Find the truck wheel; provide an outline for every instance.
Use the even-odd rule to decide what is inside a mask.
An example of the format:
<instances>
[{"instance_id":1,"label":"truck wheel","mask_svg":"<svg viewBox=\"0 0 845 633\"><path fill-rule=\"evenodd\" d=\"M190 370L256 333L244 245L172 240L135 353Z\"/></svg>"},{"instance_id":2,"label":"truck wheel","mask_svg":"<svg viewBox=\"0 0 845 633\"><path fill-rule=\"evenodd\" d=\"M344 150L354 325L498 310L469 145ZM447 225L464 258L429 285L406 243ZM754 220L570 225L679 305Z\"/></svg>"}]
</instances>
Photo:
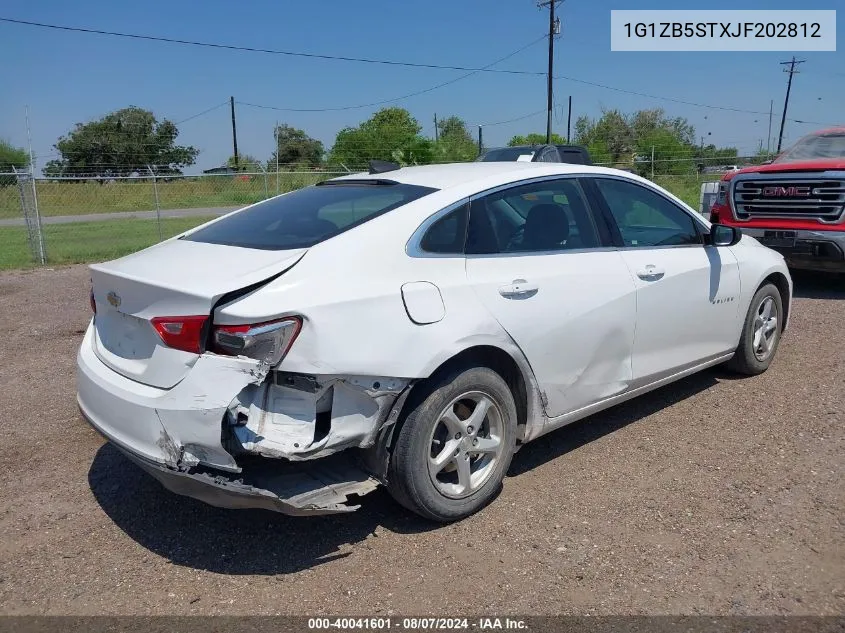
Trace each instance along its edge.
<instances>
[{"instance_id":1,"label":"truck wheel","mask_svg":"<svg viewBox=\"0 0 845 633\"><path fill-rule=\"evenodd\" d=\"M494 371L486 367L472 367L449 372L436 379L417 396L396 437L390 460L387 481L389 491L399 503L426 518L441 522L451 522L469 516L489 503L498 491L512 459L516 440L517 416L513 395L504 380Z\"/></svg>"},{"instance_id":2,"label":"truck wheel","mask_svg":"<svg viewBox=\"0 0 845 633\"><path fill-rule=\"evenodd\" d=\"M779 290L772 284L765 284L755 293L745 320L739 343L734 356L726 365L731 369L744 375L758 375L767 370L775 355L781 335L783 314L782 299Z\"/></svg>"}]
</instances>

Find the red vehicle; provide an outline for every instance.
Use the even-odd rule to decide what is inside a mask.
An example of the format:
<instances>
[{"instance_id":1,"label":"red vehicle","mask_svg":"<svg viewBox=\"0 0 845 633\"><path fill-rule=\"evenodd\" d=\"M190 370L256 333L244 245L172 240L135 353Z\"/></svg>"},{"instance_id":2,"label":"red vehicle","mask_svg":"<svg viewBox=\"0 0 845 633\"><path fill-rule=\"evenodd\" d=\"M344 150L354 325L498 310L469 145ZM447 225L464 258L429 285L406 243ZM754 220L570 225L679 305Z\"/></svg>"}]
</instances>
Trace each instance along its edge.
<instances>
[{"instance_id":1,"label":"red vehicle","mask_svg":"<svg viewBox=\"0 0 845 633\"><path fill-rule=\"evenodd\" d=\"M721 181L718 197L711 210L711 222L740 227L743 233L753 236L765 245L781 252L792 268L845 273L845 126L818 131L804 137L768 164L748 167L726 174Z\"/></svg>"}]
</instances>

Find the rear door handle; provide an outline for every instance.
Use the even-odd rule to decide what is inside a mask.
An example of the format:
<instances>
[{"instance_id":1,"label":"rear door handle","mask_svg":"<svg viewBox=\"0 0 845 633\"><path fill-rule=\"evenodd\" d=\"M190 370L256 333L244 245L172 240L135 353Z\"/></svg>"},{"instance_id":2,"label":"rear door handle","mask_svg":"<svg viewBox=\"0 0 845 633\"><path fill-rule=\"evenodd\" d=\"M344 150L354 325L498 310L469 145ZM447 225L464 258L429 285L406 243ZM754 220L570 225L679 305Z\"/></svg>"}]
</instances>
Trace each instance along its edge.
<instances>
[{"instance_id":1,"label":"rear door handle","mask_svg":"<svg viewBox=\"0 0 845 633\"><path fill-rule=\"evenodd\" d=\"M524 299L532 297L538 293L539 289L537 285L528 283L525 279L517 279L509 284L499 287L498 291L501 296L510 299Z\"/></svg>"},{"instance_id":2,"label":"rear door handle","mask_svg":"<svg viewBox=\"0 0 845 633\"><path fill-rule=\"evenodd\" d=\"M641 279L647 281L657 281L664 277L665 273L663 269L651 264L649 264L643 269L638 270L636 274Z\"/></svg>"}]
</instances>

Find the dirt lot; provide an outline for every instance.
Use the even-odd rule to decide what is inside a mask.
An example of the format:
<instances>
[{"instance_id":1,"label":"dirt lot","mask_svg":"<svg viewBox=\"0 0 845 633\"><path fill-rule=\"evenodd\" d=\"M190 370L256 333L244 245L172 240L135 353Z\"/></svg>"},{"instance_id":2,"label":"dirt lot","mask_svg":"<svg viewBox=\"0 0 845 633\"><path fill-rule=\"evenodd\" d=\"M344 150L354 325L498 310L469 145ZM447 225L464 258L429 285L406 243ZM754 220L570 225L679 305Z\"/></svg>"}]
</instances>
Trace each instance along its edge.
<instances>
[{"instance_id":1,"label":"dirt lot","mask_svg":"<svg viewBox=\"0 0 845 633\"><path fill-rule=\"evenodd\" d=\"M74 393L74 356L89 317L86 268L79 267L0 274L0 324L4 333L0 386L0 471L7 473L0 494L0 613L98 614L287 613L392 614L845 614L845 343L845 285L799 277L792 326L769 373L753 379L736 379L720 371L708 371L557 432L521 450L498 499L483 512L454 526L437 527L405 514L381 490L367 497L363 509L350 516L296 519L261 511L224 511L171 495L102 441L77 414Z\"/></svg>"}]
</instances>

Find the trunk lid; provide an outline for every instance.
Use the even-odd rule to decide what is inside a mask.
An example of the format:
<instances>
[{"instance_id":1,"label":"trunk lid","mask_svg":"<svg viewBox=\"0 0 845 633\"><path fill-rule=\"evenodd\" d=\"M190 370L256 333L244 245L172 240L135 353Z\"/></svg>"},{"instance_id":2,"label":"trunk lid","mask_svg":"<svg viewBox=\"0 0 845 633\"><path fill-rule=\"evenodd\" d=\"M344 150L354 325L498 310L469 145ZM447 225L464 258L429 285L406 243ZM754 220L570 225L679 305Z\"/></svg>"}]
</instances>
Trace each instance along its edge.
<instances>
[{"instance_id":1,"label":"trunk lid","mask_svg":"<svg viewBox=\"0 0 845 633\"><path fill-rule=\"evenodd\" d=\"M260 250L174 239L120 259L90 266L96 308L94 350L100 360L117 372L133 380L160 388L170 388L179 382L195 363L199 355L165 346L150 320L155 317L174 316L211 315L212 306L226 294L262 282L283 272L299 261L308 249L274 250Z\"/></svg>"}]
</instances>

